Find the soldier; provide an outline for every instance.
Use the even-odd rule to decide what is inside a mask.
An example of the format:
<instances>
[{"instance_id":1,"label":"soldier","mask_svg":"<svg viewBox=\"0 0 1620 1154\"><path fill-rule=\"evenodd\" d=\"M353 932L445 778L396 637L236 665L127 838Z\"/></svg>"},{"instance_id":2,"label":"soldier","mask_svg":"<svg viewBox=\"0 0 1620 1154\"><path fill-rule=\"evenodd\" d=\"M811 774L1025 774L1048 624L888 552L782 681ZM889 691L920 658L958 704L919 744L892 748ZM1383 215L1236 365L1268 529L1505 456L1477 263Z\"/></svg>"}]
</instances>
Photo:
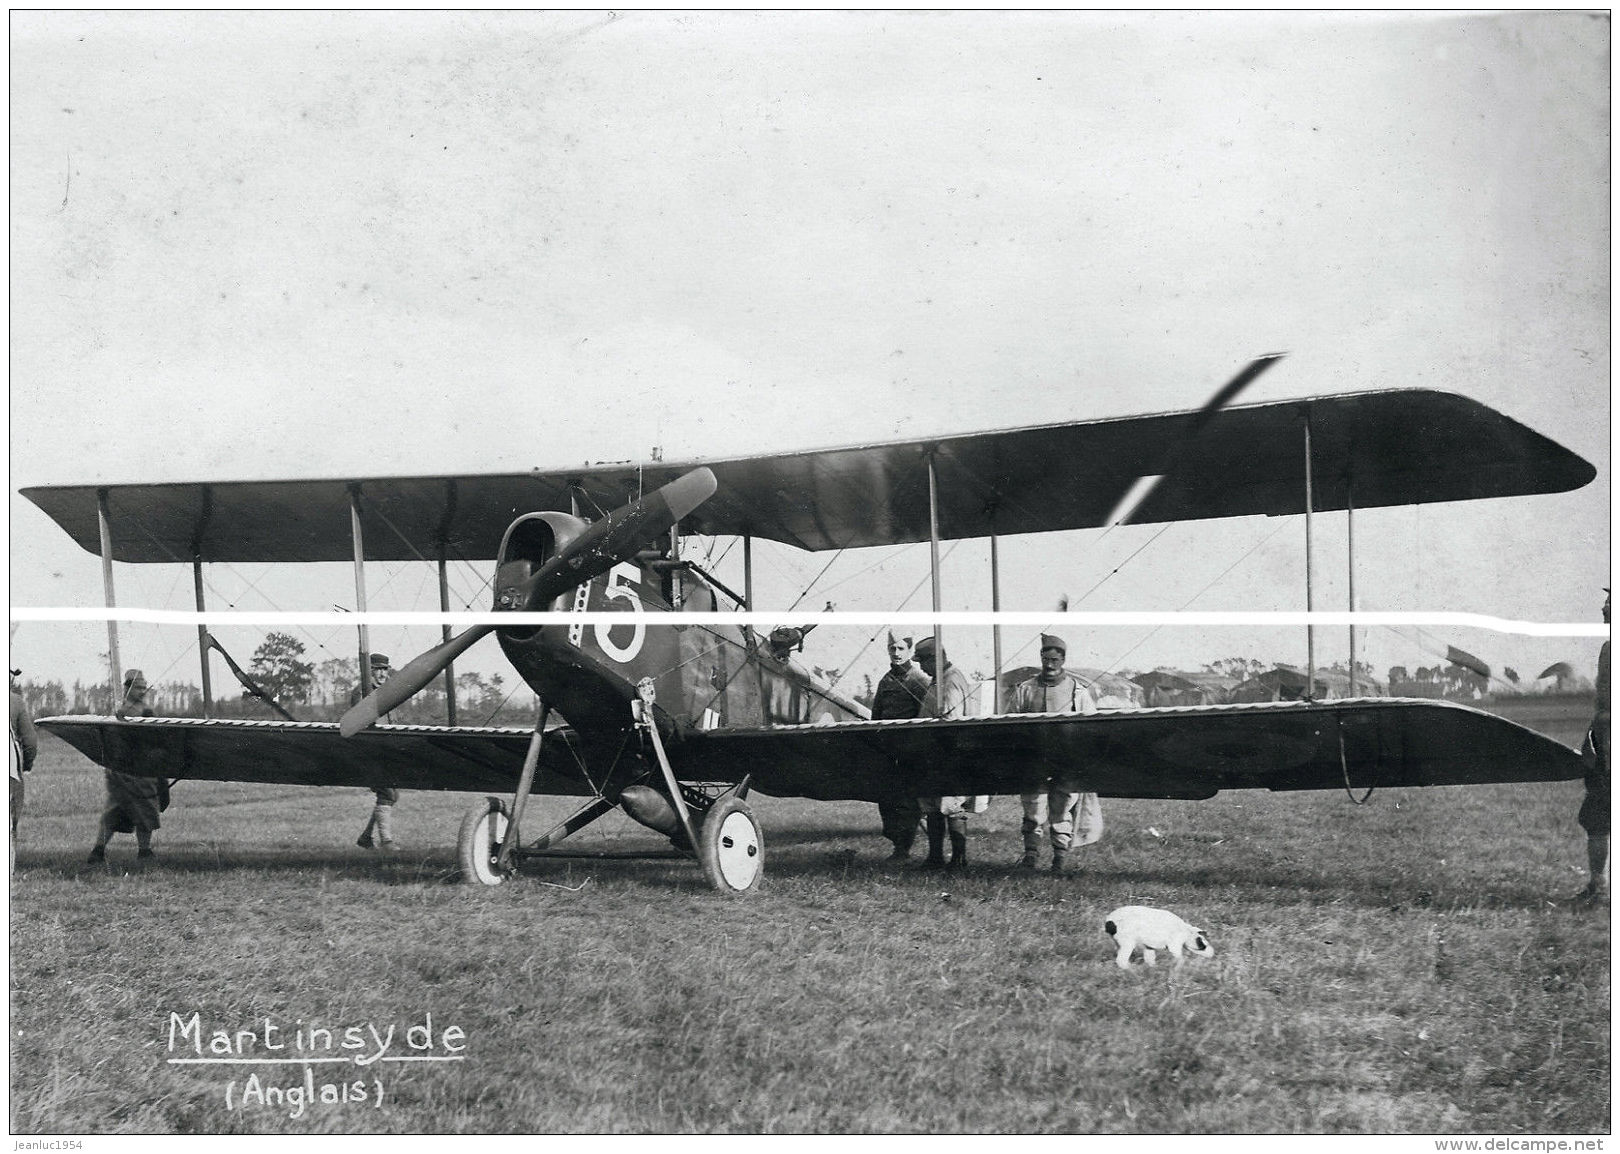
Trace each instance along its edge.
<instances>
[{"instance_id":1,"label":"soldier","mask_svg":"<svg viewBox=\"0 0 1620 1154\"><path fill-rule=\"evenodd\" d=\"M97 838L88 859L91 864L104 863L107 845L114 832L134 833L137 840L137 858L148 859L155 857L151 842L152 833L160 827L160 813L168 806L168 784L165 780L127 773L108 767L104 771L106 802L99 823ZM121 721L131 716L150 717L153 711L146 703L148 685L141 670L132 668L124 676L124 699L114 714ZM125 738L131 758L136 748L136 737L132 733Z\"/></svg>"},{"instance_id":2,"label":"soldier","mask_svg":"<svg viewBox=\"0 0 1620 1154\"><path fill-rule=\"evenodd\" d=\"M921 807L926 816L929 850L922 868L960 870L967 867L967 849L966 836L969 814L985 810L989 798L961 796L920 798ZM945 658L937 662L933 637L924 637L915 647L916 659L922 671L933 680L921 705L919 716L944 719L969 716L969 687L962 673ZM953 852L948 867L943 855L943 846L948 831Z\"/></svg>"},{"instance_id":3,"label":"soldier","mask_svg":"<svg viewBox=\"0 0 1620 1154\"><path fill-rule=\"evenodd\" d=\"M362 849L380 848L387 853L397 849L392 832L392 811L399 798L399 789L391 787L373 787L375 802L370 818L355 843ZM370 670L370 687L357 686L351 693L350 704L355 705L365 696L386 682L391 673L389 656L379 653L372 653L369 658Z\"/></svg>"},{"instance_id":4,"label":"soldier","mask_svg":"<svg viewBox=\"0 0 1620 1154\"><path fill-rule=\"evenodd\" d=\"M1589 883L1576 900L1603 904L1609 900L1610 866L1610 741L1611 719L1610 692L1610 641L1605 640L1600 650L1595 689L1596 695L1594 716L1587 738L1591 753L1585 780L1586 794L1578 815L1579 823L1586 832L1589 864ZM1606 597L1602 612L1605 624L1610 623L1610 599L1606 588Z\"/></svg>"},{"instance_id":5,"label":"soldier","mask_svg":"<svg viewBox=\"0 0 1620 1154\"><path fill-rule=\"evenodd\" d=\"M929 679L913 662L913 639L909 636L898 636L891 630L888 634L887 646L891 667L877 683L871 713L874 720L910 719L917 717L930 685ZM922 814L921 803L914 797L904 797L878 803L883 834L893 845L890 861L901 861L909 858Z\"/></svg>"},{"instance_id":6,"label":"soldier","mask_svg":"<svg viewBox=\"0 0 1620 1154\"><path fill-rule=\"evenodd\" d=\"M13 749L10 768L10 794L9 803L13 861L15 850L15 840L24 801L24 785L23 774L31 770L38 753L38 737L23 697L13 681L10 687L10 733ZM21 675L21 670L13 669L11 673L13 679Z\"/></svg>"},{"instance_id":7,"label":"soldier","mask_svg":"<svg viewBox=\"0 0 1620 1154\"><path fill-rule=\"evenodd\" d=\"M1022 831L1024 850L1019 866L1030 871L1037 866L1041 841L1050 827L1052 850L1052 873L1063 874L1079 821L1079 845L1091 844L1102 836L1102 814L1097 794L1076 789L1071 772L1059 772L1038 790L1021 795L1023 811ZM1016 687L1009 711L1016 713L1096 713L1097 705L1091 689L1065 670L1066 644L1058 635L1041 635L1041 672Z\"/></svg>"}]
</instances>

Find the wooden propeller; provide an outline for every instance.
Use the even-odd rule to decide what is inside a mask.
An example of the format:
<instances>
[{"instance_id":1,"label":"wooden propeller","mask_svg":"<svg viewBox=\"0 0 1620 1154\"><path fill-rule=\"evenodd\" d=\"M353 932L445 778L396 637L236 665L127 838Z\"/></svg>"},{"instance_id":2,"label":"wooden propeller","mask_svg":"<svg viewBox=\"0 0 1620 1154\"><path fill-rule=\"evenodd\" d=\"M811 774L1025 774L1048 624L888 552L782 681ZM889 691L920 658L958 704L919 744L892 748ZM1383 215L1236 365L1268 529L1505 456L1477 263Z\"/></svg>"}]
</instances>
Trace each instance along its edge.
<instances>
[{"instance_id":1,"label":"wooden propeller","mask_svg":"<svg viewBox=\"0 0 1620 1154\"><path fill-rule=\"evenodd\" d=\"M523 583L509 608L518 611L549 603L559 595L598 576L616 564L631 559L650 542L666 532L715 493L717 484L712 471L700 466L650 494L598 520ZM448 665L479 640L499 627L492 624L479 624L411 660L381 686L349 710L340 721L342 736L349 737L374 724L380 716L403 704L439 676Z\"/></svg>"}]
</instances>

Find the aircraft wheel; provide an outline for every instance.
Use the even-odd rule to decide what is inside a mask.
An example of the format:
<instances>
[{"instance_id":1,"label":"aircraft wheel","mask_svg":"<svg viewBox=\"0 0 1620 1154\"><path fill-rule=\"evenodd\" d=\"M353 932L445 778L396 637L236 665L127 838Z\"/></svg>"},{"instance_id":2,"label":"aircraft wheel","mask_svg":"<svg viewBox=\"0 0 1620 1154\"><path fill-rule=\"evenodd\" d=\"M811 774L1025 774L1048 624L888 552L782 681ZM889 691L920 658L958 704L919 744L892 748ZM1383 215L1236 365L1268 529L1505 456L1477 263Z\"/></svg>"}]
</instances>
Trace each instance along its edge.
<instances>
[{"instance_id":1,"label":"aircraft wheel","mask_svg":"<svg viewBox=\"0 0 1620 1154\"><path fill-rule=\"evenodd\" d=\"M737 797L727 797L715 804L706 815L698 832L700 857L705 875L715 889L731 896L740 896L752 891L759 885L764 873L764 848L762 832L748 805Z\"/></svg>"},{"instance_id":2,"label":"aircraft wheel","mask_svg":"<svg viewBox=\"0 0 1620 1154\"><path fill-rule=\"evenodd\" d=\"M462 823L458 839L458 857L462 883L491 886L501 885L508 876L497 868L497 860L509 821L506 805L500 798L487 797L467 813Z\"/></svg>"}]
</instances>

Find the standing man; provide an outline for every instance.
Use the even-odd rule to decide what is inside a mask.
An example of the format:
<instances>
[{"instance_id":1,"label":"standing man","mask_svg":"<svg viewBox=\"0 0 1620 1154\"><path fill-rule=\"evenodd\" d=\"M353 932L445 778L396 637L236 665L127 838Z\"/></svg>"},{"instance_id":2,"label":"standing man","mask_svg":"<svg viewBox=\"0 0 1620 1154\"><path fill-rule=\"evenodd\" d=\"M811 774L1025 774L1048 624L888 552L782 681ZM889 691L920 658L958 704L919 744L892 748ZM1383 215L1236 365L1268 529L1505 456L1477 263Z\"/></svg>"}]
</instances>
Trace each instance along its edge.
<instances>
[{"instance_id":1,"label":"standing man","mask_svg":"<svg viewBox=\"0 0 1620 1154\"><path fill-rule=\"evenodd\" d=\"M362 832L356 840L356 845L364 849L379 847L388 853L397 849L392 832L392 810L399 798L399 789L391 787L373 787L375 801L372 813ZM369 657L370 675L368 686L358 686L351 692L350 705L356 704L388 680L391 670L388 655L373 652Z\"/></svg>"},{"instance_id":2,"label":"standing man","mask_svg":"<svg viewBox=\"0 0 1620 1154\"><path fill-rule=\"evenodd\" d=\"M917 718L931 681L913 662L913 639L909 636L898 636L890 629L886 643L892 668L878 681L871 710L873 721ZM889 861L901 861L909 858L922 814L921 802L914 797L904 797L878 803L883 835L894 845Z\"/></svg>"},{"instance_id":3,"label":"standing man","mask_svg":"<svg viewBox=\"0 0 1620 1154\"><path fill-rule=\"evenodd\" d=\"M922 868L960 870L967 867L966 835L970 813L982 812L987 807L988 798L962 796L924 797L919 802L926 816L929 850ZM934 637L925 637L914 647L917 663L932 682L922 701L919 716L944 719L970 716L969 687L965 678L943 653L936 658ZM943 844L948 830L953 854L947 867L943 854Z\"/></svg>"},{"instance_id":4,"label":"standing man","mask_svg":"<svg viewBox=\"0 0 1620 1154\"><path fill-rule=\"evenodd\" d=\"M1596 696L1594 716L1587 739L1593 753L1585 780L1586 794L1577 818L1586 832L1589 864L1589 883L1577 899L1597 903L1609 901L1610 865L1610 740L1611 718L1610 693L1610 641L1606 639L1600 650L1595 688ZM1610 623L1610 598L1608 589L1602 612L1605 625Z\"/></svg>"},{"instance_id":5,"label":"standing man","mask_svg":"<svg viewBox=\"0 0 1620 1154\"><path fill-rule=\"evenodd\" d=\"M88 859L92 865L105 862L106 848L112 834L133 832L137 840L137 858L148 859L155 857L151 842L152 833L160 827L160 813L168 805L168 785L165 780L104 768L106 802L101 816L96 840ZM122 721L131 716L150 717L153 711L146 703L148 686L141 669L131 669L124 676L124 698L114 715ZM135 733L125 734L126 757L133 761L139 748Z\"/></svg>"},{"instance_id":6,"label":"standing man","mask_svg":"<svg viewBox=\"0 0 1620 1154\"><path fill-rule=\"evenodd\" d=\"M1078 834L1080 846L1095 842L1102 836L1102 815L1098 794L1077 789L1072 770L1063 766L1038 790L1021 795L1023 813L1022 830L1024 849L1019 868L1029 870L1037 867L1041 841L1050 827L1053 874L1063 874L1068 853ZM1042 672L1016 686L1009 713L1096 713L1097 707L1093 691L1064 669L1067 645L1058 635L1042 634L1040 656Z\"/></svg>"},{"instance_id":7,"label":"standing man","mask_svg":"<svg viewBox=\"0 0 1620 1154\"><path fill-rule=\"evenodd\" d=\"M24 799L24 785L23 774L30 771L38 753L38 738L23 697L13 681L10 687L10 734L13 748L10 763L10 794L9 801L11 840L11 861L15 856L15 841ZM20 675L21 671L15 669L10 671L13 679Z\"/></svg>"}]
</instances>

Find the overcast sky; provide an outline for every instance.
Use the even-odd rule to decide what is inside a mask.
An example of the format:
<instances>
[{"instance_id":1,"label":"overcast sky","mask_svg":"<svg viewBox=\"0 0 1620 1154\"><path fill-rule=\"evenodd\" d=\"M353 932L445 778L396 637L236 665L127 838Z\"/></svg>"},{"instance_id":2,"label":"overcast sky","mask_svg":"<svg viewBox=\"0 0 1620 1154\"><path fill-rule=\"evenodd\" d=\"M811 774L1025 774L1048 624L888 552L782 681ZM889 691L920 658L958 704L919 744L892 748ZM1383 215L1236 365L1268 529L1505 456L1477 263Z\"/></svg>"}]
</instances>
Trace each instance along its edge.
<instances>
[{"instance_id":1,"label":"overcast sky","mask_svg":"<svg viewBox=\"0 0 1620 1154\"><path fill-rule=\"evenodd\" d=\"M11 16L11 604L100 605L100 566L14 491L37 484L504 471L622 458L710 458L1195 406L1258 353L1289 351L1245 401L1408 385L1456 391L1506 412L1592 461L1597 481L1572 494L1358 513L1356 595L1366 610L1463 610L1547 621L1594 620L1609 573L1609 21L1593 15L592 14L16 13ZM1001 548L1005 608L1171 609L1303 609L1303 526L1264 519L1011 539ZM1069 629L1074 664L1195 665L1230 653L1303 659L1287 636ZM804 604L889 611L926 571L926 549L846 554ZM347 575L211 568L212 604L313 609L354 600ZM40 675L93 676L104 629L22 625L12 658ZM762 546L756 565L762 607L788 606L830 557ZM119 603L191 608L190 573L175 566L118 566ZM129 631L124 662L194 677L194 629ZM947 562L946 608L988 609L987 549L968 541ZM376 567L371 608L434 608L426 567ZM1500 662L1593 661L1597 643L1478 637ZM1319 523L1318 606L1345 607L1343 514ZM867 634L824 632L811 645L816 663L847 664ZM1402 639L1373 631L1374 665L1434 663ZM374 641L407 654L435 639L401 632ZM481 610L480 575L462 573L457 588ZM741 582L737 549L720 570Z\"/></svg>"}]
</instances>

